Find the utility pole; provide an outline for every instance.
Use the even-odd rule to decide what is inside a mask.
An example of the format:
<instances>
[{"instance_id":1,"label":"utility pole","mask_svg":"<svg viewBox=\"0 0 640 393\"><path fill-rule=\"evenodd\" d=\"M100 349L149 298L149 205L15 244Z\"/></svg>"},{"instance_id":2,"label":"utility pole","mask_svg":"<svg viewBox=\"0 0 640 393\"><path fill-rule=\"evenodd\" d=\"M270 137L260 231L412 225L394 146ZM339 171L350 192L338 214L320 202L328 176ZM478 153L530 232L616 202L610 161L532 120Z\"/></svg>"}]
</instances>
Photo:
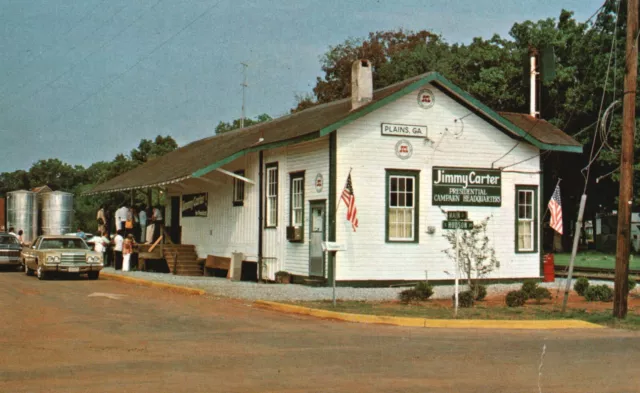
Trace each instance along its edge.
<instances>
[{"instance_id":1,"label":"utility pole","mask_svg":"<svg viewBox=\"0 0 640 393\"><path fill-rule=\"evenodd\" d=\"M633 170L635 127L635 111L637 72L637 60L638 52L636 39L638 34L638 0L627 0L627 24L623 106L622 143L621 154L619 203L618 214L617 240L613 316L622 320L627 314L629 260L630 248L630 224L631 208L633 200Z\"/></svg>"},{"instance_id":2,"label":"utility pole","mask_svg":"<svg viewBox=\"0 0 640 393\"><path fill-rule=\"evenodd\" d=\"M240 128L244 128L245 114L245 90L248 86L247 81L246 71L248 67L248 64L244 63L240 63L243 67L243 75L242 92L242 110L240 122Z\"/></svg>"}]
</instances>

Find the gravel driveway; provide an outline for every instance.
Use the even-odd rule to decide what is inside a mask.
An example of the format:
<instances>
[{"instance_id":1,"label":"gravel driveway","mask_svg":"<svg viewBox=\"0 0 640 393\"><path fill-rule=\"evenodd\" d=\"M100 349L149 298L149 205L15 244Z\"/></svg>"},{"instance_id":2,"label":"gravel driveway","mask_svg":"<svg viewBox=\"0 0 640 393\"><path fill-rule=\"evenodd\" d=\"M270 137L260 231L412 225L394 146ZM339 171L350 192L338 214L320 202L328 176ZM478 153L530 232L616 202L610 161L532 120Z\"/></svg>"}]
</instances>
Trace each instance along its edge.
<instances>
[{"instance_id":1,"label":"gravel driveway","mask_svg":"<svg viewBox=\"0 0 640 393\"><path fill-rule=\"evenodd\" d=\"M249 300L292 301L332 300L332 287L315 287L293 284L270 284L240 281L231 281L225 278L190 276L176 276L169 274L133 271L129 272L116 271L111 268L105 268L103 272L139 278L151 281L202 289L213 295L217 296ZM336 299L366 301L397 300L398 293L407 288L368 288L336 287ZM494 284L487 287L489 295L501 293L520 288L521 284ZM443 285L434 287L434 294L432 298L438 299L451 297L454 292L454 285ZM557 279L555 283L540 283L540 285L549 289L552 293L558 290L563 291L566 279ZM611 286L612 282L601 282Z\"/></svg>"}]
</instances>

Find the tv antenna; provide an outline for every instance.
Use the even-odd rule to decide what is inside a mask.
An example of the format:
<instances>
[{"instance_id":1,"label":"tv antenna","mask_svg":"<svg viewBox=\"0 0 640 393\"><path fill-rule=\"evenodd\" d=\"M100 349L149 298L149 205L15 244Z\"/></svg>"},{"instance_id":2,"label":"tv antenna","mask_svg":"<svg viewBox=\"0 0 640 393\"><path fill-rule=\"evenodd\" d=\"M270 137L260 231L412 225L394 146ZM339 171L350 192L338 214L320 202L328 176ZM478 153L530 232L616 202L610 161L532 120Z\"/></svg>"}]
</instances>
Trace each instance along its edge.
<instances>
[{"instance_id":1,"label":"tv antenna","mask_svg":"<svg viewBox=\"0 0 640 393\"><path fill-rule=\"evenodd\" d=\"M246 71L248 67L247 63L241 62L243 63L239 63L243 66L243 74L242 93L242 110L240 122L240 128L244 128L245 114L245 90L248 86L247 82L247 78Z\"/></svg>"}]
</instances>

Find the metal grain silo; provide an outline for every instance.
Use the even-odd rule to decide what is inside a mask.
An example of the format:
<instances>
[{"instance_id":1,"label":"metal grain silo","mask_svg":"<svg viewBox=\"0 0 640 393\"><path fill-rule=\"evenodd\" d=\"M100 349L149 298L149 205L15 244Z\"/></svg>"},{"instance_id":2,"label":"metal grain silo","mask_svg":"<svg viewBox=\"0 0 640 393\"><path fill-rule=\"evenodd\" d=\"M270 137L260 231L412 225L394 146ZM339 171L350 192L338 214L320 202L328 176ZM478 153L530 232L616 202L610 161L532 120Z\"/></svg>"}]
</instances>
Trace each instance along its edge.
<instances>
[{"instance_id":1,"label":"metal grain silo","mask_svg":"<svg viewBox=\"0 0 640 393\"><path fill-rule=\"evenodd\" d=\"M7 192L6 198L7 220L7 231L12 226L17 234L19 230L23 230L23 241L30 244L37 236L38 212L36 198L34 192L23 190Z\"/></svg>"},{"instance_id":2,"label":"metal grain silo","mask_svg":"<svg viewBox=\"0 0 640 393\"><path fill-rule=\"evenodd\" d=\"M41 222L43 235L61 235L67 233L72 232L73 208L73 194L59 191L54 191L41 194L41 212L42 218Z\"/></svg>"}]
</instances>

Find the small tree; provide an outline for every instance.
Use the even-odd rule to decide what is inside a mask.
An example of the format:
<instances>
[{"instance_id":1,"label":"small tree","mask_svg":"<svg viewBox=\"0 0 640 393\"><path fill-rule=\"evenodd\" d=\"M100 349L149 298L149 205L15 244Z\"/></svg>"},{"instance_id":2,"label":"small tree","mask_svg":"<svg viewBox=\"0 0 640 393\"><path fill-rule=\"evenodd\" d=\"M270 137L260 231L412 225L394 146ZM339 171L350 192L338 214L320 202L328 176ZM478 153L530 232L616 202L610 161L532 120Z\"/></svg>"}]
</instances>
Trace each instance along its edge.
<instances>
[{"instance_id":1,"label":"small tree","mask_svg":"<svg viewBox=\"0 0 640 393\"><path fill-rule=\"evenodd\" d=\"M490 217L487 217L479 223L474 225L473 229L467 230L445 231L444 235L451 247L443 251L449 258L458 263L458 268L466 278L471 289L475 290L474 299L478 295L477 291L479 287L479 280L490 274L494 269L499 268L500 264L496 257L494 248L490 245L490 241L487 235L487 228Z\"/></svg>"}]
</instances>

